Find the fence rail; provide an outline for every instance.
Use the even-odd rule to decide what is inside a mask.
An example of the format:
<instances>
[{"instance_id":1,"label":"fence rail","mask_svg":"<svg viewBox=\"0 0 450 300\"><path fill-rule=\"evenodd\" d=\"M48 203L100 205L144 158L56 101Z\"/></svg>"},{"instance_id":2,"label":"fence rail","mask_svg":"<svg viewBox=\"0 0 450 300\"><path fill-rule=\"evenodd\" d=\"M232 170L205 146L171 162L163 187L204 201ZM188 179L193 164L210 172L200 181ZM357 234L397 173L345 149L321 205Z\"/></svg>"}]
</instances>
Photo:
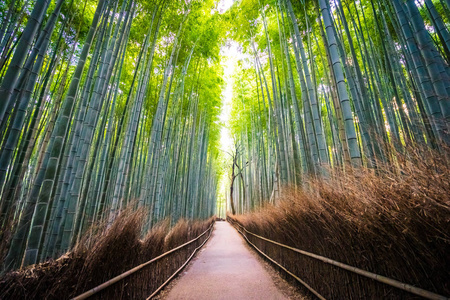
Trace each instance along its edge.
<instances>
[{"instance_id":1,"label":"fence rail","mask_svg":"<svg viewBox=\"0 0 450 300\"><path fill-rule=\"evenodd\" d=\"M326 299L305 282L288 270L283 266L271 258L250 241L244 233L244 232L253 236L261 240L303 255L333 266L340 268L353 273L379 282L390 286L428 299L437 300L448 300L449 298L399 281L355 267L336 261L326 257L288 246L269 239L248 231L245 227L229 218L226 219L232 224L248 243L264 256L292 276L320 299Z\"/></svg>"},{"instance_id":2,"label":"fence rail","mask_svg":"<svg viewBox=\"0 0 450 300\"><path fill-rule=\"evenodd\" d=\"M147 266L160 260L175 252L188 246L197 241L202 237L208 233L209 233L206 239L196 248L194 250L187 260L183 264L180 268L179 268L160 286L146 299L150 299L154 296L174 277L183 269L192 258L199 249L207 242L211 235L215 221L205 231L195 238L152 259L129 270L107 281L102 284L87 291L80 295L73 298L73 300L81 300L86 299L122 280L142 269Z\"/></svg>"}]
</instances>

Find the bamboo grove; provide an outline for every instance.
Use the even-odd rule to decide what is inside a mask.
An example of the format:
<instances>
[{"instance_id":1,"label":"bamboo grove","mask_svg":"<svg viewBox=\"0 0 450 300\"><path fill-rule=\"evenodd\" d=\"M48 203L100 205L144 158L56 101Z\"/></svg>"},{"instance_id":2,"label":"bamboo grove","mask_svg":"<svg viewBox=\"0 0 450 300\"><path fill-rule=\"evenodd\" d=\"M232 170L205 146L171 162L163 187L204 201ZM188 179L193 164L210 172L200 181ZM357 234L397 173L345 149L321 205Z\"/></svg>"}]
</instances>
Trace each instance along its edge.
<instances>
[{"instance_id":1,"label":"bamboo grove","mask_svg":"<svg viewBox=\"0 0 450 300\"><path fill-rule=\"evenodd\" d=\"M213 1L122 0L118 1L11 0L1 3L0 54L0 96L1 150L0 154L1 230L3 269L9 270L59 256L72 248L89 228L103 224L110 226L120 212L129 207L148 209L145 231L159 221L169 217L174 222L179 219L207 218L214 214L217 182L220 170L217 166L219 128L218 116L220 112L222 77L218 54L221 22Z\"/></svg>"},{"instance_id":2,"label":"bamboo grove","mask_svg":"<svg viewBox=\"0 0 450 300\"><path fill-rule=\"evenodd\" d=\"M205 219L215 214L218 180L226 167L231 176L230 196L232 213L248 212L268 202L276 203L285 186L302 186L311 178L327 178L335 170L350 172L356 168L367 168L376 171L379 162L395 165L398 153L407 154L416 144L441 152L449 146L450 94L450 0L237 0L229 10L220 15L218 6L221 1L207 0L9 0L0 2L0 228L2 269L9 270L57 257L74 247L92 228L108 228L123 209L147 209L145 231L163 219ZM219 117L222 108L223 72L220 52L228 41L238 44L243 53L235 75L230 127L235 142L230 169L225 166L219 144L221 125Z\"/></svg>"},{"instance_id":3,"label":"bamboo grove","mask_svg":"<svg viewBox=\"0 0 450 300\"><path fill-rule=\"evenodd\" d=\"M338 0L283 0L277 1L243 0L229 12L235 20L232 37L241 43L246 55L240 60L235 78L232 120L232 132L237 150L235 168L241 175L236 178L233 189L236 211L240 213L255 209L267 201L276 203L283 186L300 186L310 178L329 176L333 169L350 171L355 167L377 169L377 161L395 165L396 153L404 153L416 144L440 151L449 145L450 71L449 32L450 2L446 0L433 1L395 0L358 1Z\"/></svg>"}]
</instances>

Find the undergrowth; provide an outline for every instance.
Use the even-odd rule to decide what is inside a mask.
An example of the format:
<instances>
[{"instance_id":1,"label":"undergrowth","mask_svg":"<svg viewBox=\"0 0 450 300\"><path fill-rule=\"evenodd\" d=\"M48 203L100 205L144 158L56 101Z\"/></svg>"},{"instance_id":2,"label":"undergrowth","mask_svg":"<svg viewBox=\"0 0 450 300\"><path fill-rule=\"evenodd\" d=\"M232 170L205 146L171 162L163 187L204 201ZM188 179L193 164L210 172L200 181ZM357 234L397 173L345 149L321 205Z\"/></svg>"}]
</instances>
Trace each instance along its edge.
<instances>
[{"instance_id":1,"label":"undergrowth","mask_svg":"<svg viewBox=\"0 0 450 300\"><path fill-rule=\"evenodd\" d=\"M55 260L51 260L19 270L10 272L0 278L0 299L69 299L97 286L134 267L150 260L177 246L185 243L205 231L213 221L212 218L205 221L191 221L181 220L171 229L168 221L164 221L152 228L142 240L140 236L144 218L142 211L133 212L127 211L119 216L108 230L104 231L98 230L98 234L88 235L70 252ZM109 299L135 299L146 298L174 272L179 267L205 237L187 247L151 264L143 269L97 294L94 298Z\"/></svg>"},{"instance_id":2,"label":"undergrowth","mask_svg":"<svg viewBox=\"0 0 450 300\"><path fill-rule=\"evenodd\" d=\"M450 183L449 151L444 154L422 149L410 149L408 155L396 155L396 161L388 165L378 162L376 170L360 169L349 172L331 172L327 179L310 180L303 188L285 188L277 206L267 206L253 213L228 217L242 225L249 231L284 244L320 255L372 272L386 276L446 296L450 296ZM297 275L328 299L413 299L415 296L320 262L247 235L258 247Z\"/></svg>"}]
</instances>

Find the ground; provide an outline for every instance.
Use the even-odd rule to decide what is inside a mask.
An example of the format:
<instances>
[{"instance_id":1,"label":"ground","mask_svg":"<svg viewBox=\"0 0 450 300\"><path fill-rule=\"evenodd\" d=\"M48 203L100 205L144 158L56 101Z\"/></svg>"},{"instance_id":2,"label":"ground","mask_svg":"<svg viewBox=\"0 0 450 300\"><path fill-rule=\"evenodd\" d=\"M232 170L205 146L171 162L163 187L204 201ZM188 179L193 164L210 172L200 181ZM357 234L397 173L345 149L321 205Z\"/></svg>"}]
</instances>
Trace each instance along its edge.
<instances>
[{"instance_id":1,"label":"ground","mask_svg":"<svg viewBox=\"0 0 450 300\"><path fill-rule=\"evenodd\" d=\"M192 299L290 299L308 299L299 293L298 289L287 282L265 261L252 249L246 243L233 227L228 222L217 222L210 240L180 276L161 292L157 299L171 300Z\"/></svg>"}]
</instances>

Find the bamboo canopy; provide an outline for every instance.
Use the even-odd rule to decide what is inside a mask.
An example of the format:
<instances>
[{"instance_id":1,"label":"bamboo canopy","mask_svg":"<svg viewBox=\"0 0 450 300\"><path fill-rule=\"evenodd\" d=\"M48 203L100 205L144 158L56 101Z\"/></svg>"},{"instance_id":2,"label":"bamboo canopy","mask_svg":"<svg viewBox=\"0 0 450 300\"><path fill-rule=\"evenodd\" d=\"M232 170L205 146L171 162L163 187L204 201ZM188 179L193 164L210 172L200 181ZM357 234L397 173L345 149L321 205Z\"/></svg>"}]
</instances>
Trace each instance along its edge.
<instances>
[{"instance_id":1,"label":"bamboo canopy","mask_svg":"<svg viewBox=\"0 0 450 300\"><path fill-rule=\"evenodd\" d=\"M277 204L286 186L305 187L310 178L326 178L336 170L350 172L356 168L367 168L376 172L379 161L396 166L398 152L407 154L416 144L439 152L450 145L450 4L448 0L360 0L236 0L227 11L220 8L222 2L197 0L92 0L78 1L48 0L9 0L0 3L0 224L2 268L10 270L55 258L72 249L95 226L109 227L121 212L128 208L148 210L143 234L165 218L173 224L180 219L207 219L215 214L217 199L229 199L233 212L242 213L254 210L267 203ZM225 80L230 80L233 91L228 125L234 144L232 149L221 149L220 138L225 125L221 116L224 106ZM238 49L239 56L232 59L235 72L229 79L224 75L225 53L234 47Z\"/></svg>"}]
</instances>

